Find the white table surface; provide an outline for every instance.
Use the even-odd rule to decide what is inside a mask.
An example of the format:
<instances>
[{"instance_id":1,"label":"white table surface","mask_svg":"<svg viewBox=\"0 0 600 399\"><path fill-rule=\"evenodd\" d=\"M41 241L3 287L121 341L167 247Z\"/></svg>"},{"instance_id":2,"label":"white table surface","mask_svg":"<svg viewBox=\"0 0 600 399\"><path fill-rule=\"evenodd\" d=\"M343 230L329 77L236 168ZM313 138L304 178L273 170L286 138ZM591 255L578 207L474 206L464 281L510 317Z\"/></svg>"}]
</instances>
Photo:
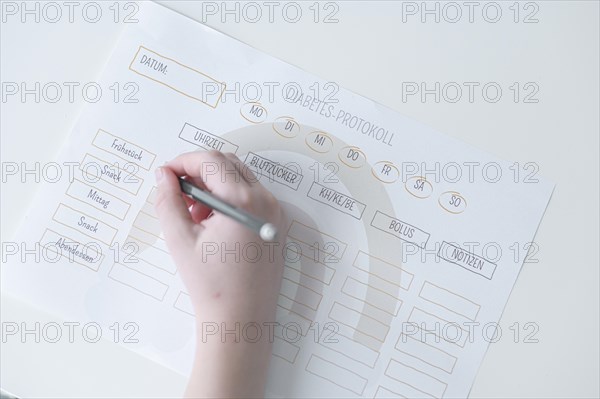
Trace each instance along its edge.
<instances>
[{"instance_id":1,"label":"white table surface","mask_svg":"<svg viewBox=\"0 0 600 399\"><path fill-rule=\"evenodd\" d=\"M500 23L485 22L481 11L486 2L479 2L470 24L465 6L459 23L434 22L432 16L422 23L419 15L402 17L403 2L338 1L337 24L313 23L309 8L312 2L300 2L306 15L296 24L288 23L276 12L273 24L264 18L258 23L226 21L203 13L201 1L164 2L168 7L200 21L205 15L207 24L261 50L383 104L439 130L509 160L538 163L542 175L558 184L536 237L539 263L525 264L501 320L505 337L490 347L472 388L471 397L599 397L599 189L599 3L595 1L536 1L527 10L521 2L519 20L537 7L537 23L513 22L512 2L498 2L503 12ZM181 393L186 379L134 354L125 354L110 343L16 343L12 341L1 344L1 388L22 396L173 396ZM1 82L93 82L99 75L124 24L111 22L112 13L95 24L87 23L76 11L75 22L22 22L8 14L1 28ZM73 103L64 100L55 104L8 99L1 104L1 162L46 162L53 161L84 103L79 95ZM478 91L472 104L465 98L456 103L410 98L403 102L402 82L446 83L451 82L497 82L503 89L503 97L498 103L487 103ZM30 180L24 184L12 179L2 185L2 242L10 240L39 185ZM2 299L2 323L57 320L3 294ZM533 322L539 326L538 343L513 342L511 324ZM513 82L538 84L537 103L514 102L509 87ZM113 2L102 2L105 13Z\"/></svg>"}]
</instances>

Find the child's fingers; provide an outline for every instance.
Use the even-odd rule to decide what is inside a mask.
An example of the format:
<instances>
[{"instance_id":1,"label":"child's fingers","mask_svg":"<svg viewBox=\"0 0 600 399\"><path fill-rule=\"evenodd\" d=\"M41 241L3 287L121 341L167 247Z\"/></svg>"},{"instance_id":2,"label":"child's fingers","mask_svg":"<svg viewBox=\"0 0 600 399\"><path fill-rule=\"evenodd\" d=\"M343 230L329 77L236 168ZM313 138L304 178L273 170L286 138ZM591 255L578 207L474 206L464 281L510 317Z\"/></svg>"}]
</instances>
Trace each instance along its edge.
<instances>
[{"instance_id":1,"label":"child's fingers","mask_svg":"<svg viewBox=\"0 0 600 399\"><path fill-rule=\"evenodd\" d=\"M212 209L198 202L196 202L192 205L191 210L191 216L194 223L199 223L206 219L212 213Z\"/></svg>"},{"instance_id":2,"label":"child's fingers","mask_svg":"<svg viewBox=\"0 0 600 399\"><path fill-rule=\"evenodd\" d=\"M192 206L195 201L191 198L187 196L183 196L185 202L188 209Z\"/></svg>"},{"instance_id":3,"label":"child's fingers","mask_svg":"<svg viewBox=\"0 0 600 399\"><path fill-rule=\"evenodd\" d=\"M258 179L257 178L253 171L234 154L232 153L224 153L225 157L231 161L234 165L238 172L245 182L252 186L258 183Z\"/></svg>"},{"instance_id":4,"label":"child's fingers","mask_svg":"<svg viewBox=\"0 0 600 399\"><path fill-rule=\"evenodd\" d=\"M167 244L174 245L192 245L194 238L193 221L185 201L182 194L178 179L171 169L167 167L159 167L156 172L157 186L158 190L155 207Z\"/></svg>"},{"instance_id":5,"label":"child's fingers","mask_svg":"<svg viewBox=\"0 0 600 399\"><path fill-rule=\"evenodd\" d=\"M196 201L187 195L183 195L187 207L191 214L194 223L199 223L208 217L208 216L212 211L212 209L199 202ZM186 180L199 187L205 189L204 183L202 182L200 178L194 178L186 175Z\"/></svg>"},{"instance_id":6,"label":"child's fingers","mask_svg":"<svg viewBox=\"0 0 600 399\"><path fill-rule=\"evenodd\" d=\"M171 168L176 175L201 179L202 183L201 189L205 187L210 191L214 193L223 194L227 189L228 183L238 182L242 180L234 166L223 154L217 151L196 151L182 154L168 162L167 166Z\"/></svg>"}]
</instances>

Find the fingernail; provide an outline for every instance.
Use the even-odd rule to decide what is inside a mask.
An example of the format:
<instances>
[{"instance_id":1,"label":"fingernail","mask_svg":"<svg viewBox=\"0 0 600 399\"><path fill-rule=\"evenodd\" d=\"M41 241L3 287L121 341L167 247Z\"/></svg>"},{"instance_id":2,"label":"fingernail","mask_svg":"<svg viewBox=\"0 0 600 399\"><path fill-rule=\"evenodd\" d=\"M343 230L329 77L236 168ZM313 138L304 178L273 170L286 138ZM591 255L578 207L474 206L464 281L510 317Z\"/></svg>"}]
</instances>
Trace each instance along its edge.
<instances>
[{"instance_id":1,"label":"fingernail","mask_svg":"<svg viewBox=\"0 0 600 399\"><path fill-rule=\"evenodd\" d=\"M163 178L164 174L162 167L158 167L160 168L155 169L155 174L156 182L159 183L160 183Z\"/></svg>"}]
</instances>

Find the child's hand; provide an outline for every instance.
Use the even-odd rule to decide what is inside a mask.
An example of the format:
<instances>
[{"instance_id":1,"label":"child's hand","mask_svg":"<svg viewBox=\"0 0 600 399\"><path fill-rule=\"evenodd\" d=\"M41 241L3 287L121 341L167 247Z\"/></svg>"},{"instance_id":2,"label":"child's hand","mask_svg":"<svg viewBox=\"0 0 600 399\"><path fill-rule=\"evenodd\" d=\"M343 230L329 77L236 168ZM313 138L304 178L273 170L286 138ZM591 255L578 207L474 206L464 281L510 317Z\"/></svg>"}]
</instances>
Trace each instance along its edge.
<instances>
[{"instance_id":1,"label":"child's hand","mask_svg":"<svg viewBox=\"0 0 600 399\"><path fill-rule=\"evenodd\" d=\"M283 253L282 236L284 219L278 201L257 180L255 175L234 155L211 151L186 153L176 158L157 170L158 193L155 205L168 248L189 293L196 313L198 357L204 358L196 362L187 394L203 396L262 396L270 352L270 323L274 322L275 312L283 268ZM257 234L238 222L190 199L181 192L177 176L185 176L198 186L206 189L223 200L271 223L278 228L280 241L265 244ZM261 329L261 339L256 343L256 328L243 328L255 322ZM244 337L244 331L251 331L250 337Z\"/></svg>"}]
</instances>

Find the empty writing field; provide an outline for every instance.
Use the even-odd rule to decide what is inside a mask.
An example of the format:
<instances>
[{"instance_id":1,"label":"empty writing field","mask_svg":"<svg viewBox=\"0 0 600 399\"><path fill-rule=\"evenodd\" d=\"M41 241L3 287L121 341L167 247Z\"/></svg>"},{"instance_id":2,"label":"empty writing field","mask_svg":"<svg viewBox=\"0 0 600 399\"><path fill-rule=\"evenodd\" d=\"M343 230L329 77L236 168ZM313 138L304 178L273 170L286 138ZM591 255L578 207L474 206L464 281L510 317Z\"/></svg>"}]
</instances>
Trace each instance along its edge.
<instances>
[{"instance_id":1,"label":"empty writing field","mask_svg":"<svg viewBox=\"0 0 600 399\"><path fill-rule=\"evenodd\" d=\"M382 399L401 398L405 398L407 397L400 394L382 386L378 386L378 387L374 396L374 399Z\"/></svg>"},{"instance_id":2,"label":"empty writing field","mask_svg":"<svg viewBox=\"0 0 600 399\"><path fill-rule=\"evenodd\" d=\"M389 330L389 326L380 322L353 309L347 307L339 303L335 302L330 311L329 316L331 319L345 325L357 330L376 339L381 342L384 342Z\"/></svg>"},{"instance_id":3,"label":"empty writing field","mask_svg":"<svg viewBox=\"0 0 600 399\"><path fill-rule=\"evenodd\" d=\"M392 282L386 280L373 274L363 270L353 267L350 271L352 277L361 282L388 294L394 297L399 297L406 292L398 285Z\"/></svg>"},{"instance_id":4,"label":"empty writing field","mask_svg":"<svg viewBox=\"0 0 600 399\"><path fill-rule=\"evenodd\" d=\"M109 278L110 278L136 290L137 291L152 297L160 301L162 301L168 289L167 285L159 281L136 270L130 268L119 263L115 263L108 274Z\"/></svg>"},{"instance_id":5,"label":"empty writing field","mask_svg":"<svg viewBox=\"0 0 600 399\"><path fill-rule=\"evenodd\" d=\"M141 242L152 246L159 250L165 252L163 253L168 254L168 249L165 240L155 235L140 229L132 225L131 229L129 233L129 236Z\"/></svg>"},{"instance_id":6,"label":"empty writing field","mask_svg":"<svg viewBox=\"0 0 600 399\"><path fill-rule=\"evenodd\" d=\"M155 206L152 204L148 202L145 202L142 207L141 211L155 218L158 218L158 214L156 213Z\"/></svg>"},{"instance_id":7,"label":"empty writing field","mask_svg":"<svg viewBox=\"0 0 600 399\"><path fill-rule=\"evenodd\" d=\"M302 334L305 335L307 334L313 323L312 319L309 319L293 310L284 307L278 303L276 309L276 320L280 325L284 325L293 328L297 327ZM281 299L281 296L278 298ZM294 334L293 332L290 334Z\"/></svg>"},{"instance_id":8,"label":"empty writing field","mask_svg":"<svg viewBox=\"0 0 600 399\"><path fill-rule=\"evenodd\" d=\"M159 220L143 212L139 212L134 221L134 226L144 231L154 235L158 237L161 233L161 230Z\"/></svg>"},{"instance_id":9,"label":"empty writing field","mask_svg":"<svg viewBox=\"0 0 600 399\"><path fill-rule=\"evenodd\" d=\"M396 349L422 362L446 372L447 373L452 373L457 360L456 357L442 350L432 346L420 340L408 335L401 334L396 344Z\"/></svg>"},{"instance_id":10,"label":"empty writing field","mask_svg":"<svg viewBox=\"0 0 600 399\"><path fill-rule=\"evenodd\" d=\"M324 286L323 282L319 280L302 273L296 269L291 267L284 267L283 277L303 286L308 288L320 294L323 290Z\"/></svg>"},{"instance_id":11,"label":"empty writing field","mask_svg":"<svg viewBox=\"0 0 600 399\"><path fill-rule=\"evenodd\" d=\"M381 349L382 345L381 341L354 328L338 322L333 321L336 331L336 335L333 336L334 338L338 335L344 336L364 346L377 353L379 353Z\"/></svg>"},{"instance_id":12,"label":"empty writing field","mask_svg":"<svg viewBox=\"0 0 600 399\"><path fill-rule=\"evenodd\" d=\"M168 272L164 269L153 264L136 255L135 257L123 256L120 258L119 263L131 269L135 270L152 278L156 280L164 283L168 285L172 280L174 276L173 274ZM131 251L131 249L127 250L123 249L125 251ZM126 248L125 246L122 248Z\"/></svg>"},{"instance_id":13,"label":"empty writing field","mask_svg":"<svg viewBox=\"0 0 600 399\"><path fill-rule=\"evenodd\" d=\"M376 320L386 325L391 325L393 321L393 316L377 307L365 302L360 301L352 299L344 303L349 304L349 307L356 310L360 313L371 318Z\"/></svg>"},{"instance_id":14,"label":"empty writing field","mask_svg":"<svg viewBox=\"0 0 600 399\"><path fill-rule=\"evenodd\" d=\"M315 319L316 314L315 310L305 305L287 297L281 294L280 294L278 298L278 305L287 310L295 313L311 321Z\"/></svg>"},{"instance_id":15,"label":"empty writing field","mask_svg":"<svg viewBox=\"0 0 600 399\"><path fill-rule=\"evenodd\" d=\"M318 280L327 285L329 285L331 282L335 273L334 269L310 257L303 254L309 251L302 249L305 247L309 247L305 244L301 243L296 243L300 247L296 249L292 246L286 246L285 265L298 271L303 274Z\"/></svg>"},{"instance_id":16,"label":"empty writing field","mask_svg":"<svg viewBox=\"0 0 600 399\"><path fill-rule=\"evenodd\" d=\"M347 359L350 359L365 365L373 369L380 353L343 334L336 325L337 331L327 329L324 324L323 331L318 341L323 347L335 352Z\"/></svg>"},{"instance_id":17,"label":"empty writing field","mask_svg":"<svg viewBox=\"0 0 600 399\"><path fill-rule=\"evenodd\" d=\"M296 302L306 306L316 311L322 299L322 295L315 291L307 287L288 279L284 277L282 280L280 294Z\"/></svg>"},{"instance_id":18,"label":"empty writing field","mask_svg":"<svg viewBox=\"0 0 600 399\"><path fill-rule=\"evenodd\" d=\"M336 267L340 262L341 259L322 250L321 244L315 243L312 245L299 241L294 238L288 237L288 241L285 250L289 256L285 258L289 261L298 259L301 256L315 262L317 262L326 266Z\"/></svg>"},{"instance_id":19,"label":"empty writing field","mask_svg":"<svg viewBox=\"0 0 600 399\"><path fill-rule=\"evenodd\" d=\"M342 291L349 296L360 300L386 312L393 316L397 315L402 303L402 302L395 297L387 293L355 279L351 277L347 277L342 288Z\"/></svg>"},{"instance_id":20,"label":"empty writing field","mask_svg":"<svg viewBox=\"0 0 600 399\"><path fill-rule=\"evenodd\" d=\"M393 359L391 359L385 371L385 375L397 381L405 384L425 394L433 397L442 398L448 385L446 383L428 374L406 365Z\"/></svg>"},{"instance_id":21,"label":"empty writing field","mask_svg":"<svg viewBox=\"0 0 600 399\"><path fill-rule=\"evenodd\" d=\"M353 263L353 265L359 269L379 277L389 282L393 283L407 291L410 287L414 278L413 274L401 269L400 265L396 265L361 251L359 251Z\"/></svg>"},{"instance_id":22,"label":"empty writing field","mask_svg":"<svg viewBox=\"0 0 600 399\"><path fill-rule=\"evenodd\" d=\"M315 355L312 355L307 364L306 369L308 372L324 379L340 387L353 392L358 395L362 395L367 383L367 379L350 370L335 364L320 357Z\"/></svg>"},{"instance_id":23,"label":"empty writing field","mask_svg":"<svg viewBox=\"0 0 600 399\"><path fill-rule=\"evenodd\" d=\"M131 259L139 259L148 263L154 267L167 272L173 275L176 274L177 269L170 255L154 246L139 240L131 236L128 236L123 246L125 253L129 255Z\"/></svg>"},{"instance_id":24,"label":"empty writing field","mask_svg":"<svg viewBox=\"0 0 600 399\"><path fill-rule=\"evenodd\" d=\"M475 320L480 310L480 305L458 294L452 292L446 289L433 284L429 282L425 282L419 294L419 296L426 300L471 320Z\"/></svg>"},{"instance_id":25,"label":"empty writing field","mask_svg":"<svg viewBox=\"0 0 600 399\"><path fill-rule=\"evenodd\" d=\"M458 323L446 320L418 308L414 307L409 316L408 321L418 326L421 330L434 332L441 338L448 342L456 344L461 347L464 347L468 337L468 331L464 330Z\"/></svg>"},{"instance_id":26,"label":"empty writing field","mask_svg":"<svg viewBox=\"0 0 600 399\"><path fill-rule=\"evenodd\" d=\"M300 348L284 339L274 335L273 347L272 352L273 355L285 360L290 363L294 363L299 352Z\"/></svg>"},{"instance_id":27,"label":"empty writing field","mask_svg":"<svg viewBox=\"0 0 600 399\"><path fill-rule=\"evenodd\" d=\"M347 244L336 238L330 235L308 226L298 221L294 220L290 226L287 236L295 240L303 243L314 248L314 249L341 260L347 247Z\"/></svg>"},{"instance_id":28,"label":"empty writing field","mask_svg":"<svg viewBox=\"0 0 600 399\"><path fill-rule=\"evenodd\" d=\"M182 291L180 291L173 305L174 307L175 308L179 310L192 316L196 315L195 314L191 300L190 296L186 293Z\"/></svg>"},{"instance_id":29,"label":"empty writing field","mask_svg":"<svg viewBox=\"0 0 600 399\"><path fill-rule=\"evenodd\" d=\"M156 200L157 192L157 187L153 186L146 200L147 203L154 205Z\"/></svg>"}]
</instances>

